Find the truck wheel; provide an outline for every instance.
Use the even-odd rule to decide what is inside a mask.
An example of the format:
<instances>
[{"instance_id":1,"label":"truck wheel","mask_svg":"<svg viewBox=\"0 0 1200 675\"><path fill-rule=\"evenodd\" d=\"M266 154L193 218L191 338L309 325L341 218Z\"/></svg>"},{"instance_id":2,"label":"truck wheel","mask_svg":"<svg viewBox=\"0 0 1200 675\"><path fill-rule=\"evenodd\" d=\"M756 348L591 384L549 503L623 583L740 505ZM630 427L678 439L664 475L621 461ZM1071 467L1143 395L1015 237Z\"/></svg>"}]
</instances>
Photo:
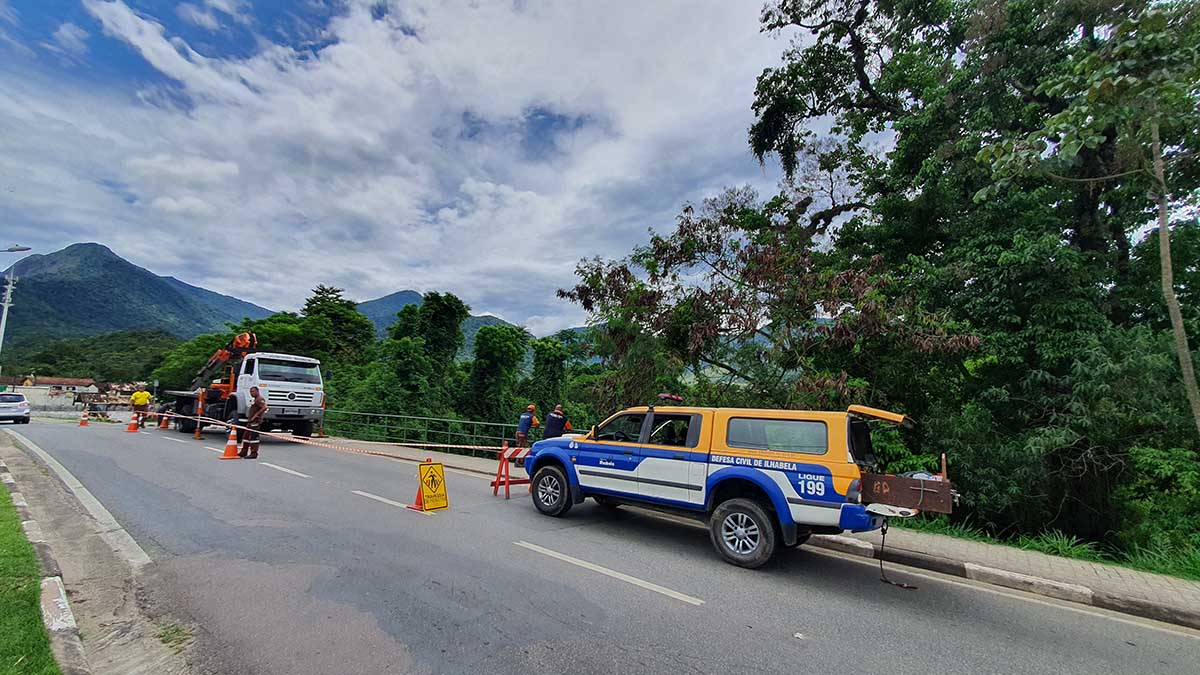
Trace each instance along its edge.
<instances>
[{"instance_id":1,"label":"truck wheel","mask_svg":"<svg viewBox=\"0 0 1200 675\"><path fill-rule=\"evenodd\" d=\"M190 434L195 432L197 425L196 421L188 419L179 419L178 424L178 430L181 432Z\"/></svg>"},{"instance_id":2,"label":"truck wheel","mask_svg":"<svg viewBox=\"0 0 1200 675\"><path fill-rule=\"evenodd\" d=\"M573 504L571 499L568 482L562 469L554 465L545 465L536 471L532 484L532 498L536 507L541 513L554 517L560 517L566 514Z\"/></svg>"},{"instance_id":3,"label":"truck wheel","mask_svg":"<svg viewBox=\"0 0 1200 675\"><path fill-rule=\"evenodd\" d=\"M297 422L293 428L292 432L295 436L302 437L311 437L313 430L313 421L300 421L302 422Z\"/></svg>"},{"instance_id":4,"label":"truck wheel","mask_svg":"<svg viewBox=\"0 0 1200 675\"><path fill-rule=\"evenodd\" d=\"M709 522L710 538L714 546L726 561L745 568L757 568L767 563L776 551L778 539L771 515L757 502L743 498L734 498L721 503L713 512Z\"/></svg>"}]
</instances>

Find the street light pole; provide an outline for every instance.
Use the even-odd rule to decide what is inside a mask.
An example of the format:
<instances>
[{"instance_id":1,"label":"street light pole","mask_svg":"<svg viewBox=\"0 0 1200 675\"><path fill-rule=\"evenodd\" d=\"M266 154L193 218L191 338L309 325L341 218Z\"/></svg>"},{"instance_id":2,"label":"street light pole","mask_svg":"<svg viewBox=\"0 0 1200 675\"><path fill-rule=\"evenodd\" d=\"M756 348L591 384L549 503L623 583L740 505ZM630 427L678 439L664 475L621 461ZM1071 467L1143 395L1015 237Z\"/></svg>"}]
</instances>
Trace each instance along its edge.
<instances>
[{"instance_id":1,"label":"street light pole","mask_svg":"<svg viewBox=\"0 0 1200 675\"><path fill-rule=\"evenodd\" d=\"M9 268L6 280L7 281L3 299L0 303L2 306L2 314L0 314L0 354L2 354L3 343L8 315L12 302L12 295L16 280L14 276L15 264ZM31 250L30 247L20 246L15 244L3 250L6 252L21 252ZM0 375L2 375L3 362L0 359Z\"/></svg>"}]
</instances>

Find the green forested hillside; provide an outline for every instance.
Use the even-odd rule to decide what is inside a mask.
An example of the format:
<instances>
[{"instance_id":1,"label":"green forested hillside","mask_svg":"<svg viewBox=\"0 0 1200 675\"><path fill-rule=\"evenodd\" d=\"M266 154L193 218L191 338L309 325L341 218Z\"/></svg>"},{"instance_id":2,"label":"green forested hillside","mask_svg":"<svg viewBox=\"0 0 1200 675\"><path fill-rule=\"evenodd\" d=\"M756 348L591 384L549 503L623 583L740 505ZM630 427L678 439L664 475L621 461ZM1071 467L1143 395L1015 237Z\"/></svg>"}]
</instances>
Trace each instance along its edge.
<instances>
[{"instance_id":1,"label":"green forested hillside","mask_svg":"<svg viewBox=\"0 0 1200 675\"><path fill-rule=\"evenodd\" d=\"M127 331L80 338L53 341L38 348L27 355L17 358L7 373L15 375L33 374L48 376L89 378L105 382L126 382L147 379L151 372L162 364L164 354L182 342L180 338L164 331Z\"/></svg>"},{"instance_id":2,"label":"green forested hillside","mask_svg":"<svg viewBox=\"0 0 1200 675\"><path fill-rule=\"evenodd\" d=\"M123 259L99 244L73 244L55 253L28 256L16 264L15 273L18 278L6 333L4 353L27 355L53 339L134 330L161 330L185 339L207 331L223 329L226 323L240 321L245 315L260 318L271 312L262 308L156 275Z\"/></svg>"}]
</instances>

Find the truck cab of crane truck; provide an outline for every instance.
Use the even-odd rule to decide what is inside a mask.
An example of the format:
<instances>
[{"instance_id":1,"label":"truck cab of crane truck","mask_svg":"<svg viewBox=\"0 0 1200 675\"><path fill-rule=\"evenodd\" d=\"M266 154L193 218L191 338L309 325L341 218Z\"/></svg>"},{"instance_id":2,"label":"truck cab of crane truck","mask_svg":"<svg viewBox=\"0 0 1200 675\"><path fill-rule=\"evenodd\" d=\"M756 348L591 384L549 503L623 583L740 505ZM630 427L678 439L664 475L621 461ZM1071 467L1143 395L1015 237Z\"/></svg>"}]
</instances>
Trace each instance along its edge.
<instances>
[{"instance_id":1,"label":"truck cab of crane truck","mask_svg":"<svg viewBox=\"0 0 1200 675\"><path fill-rule=\"evenodd\" d=\"M237 424L245 421L251 400L250 389L256 386L269 406L262 425L263 430L285 429L299 436L309 436L323 421L325 401L319 360L302 356L264 352L253 352L243 357L240 363L226 364L220 377L193 392L177 391L165 392L177 396L177 411L184 415L198 415ZM179 422L179 430L190 434L196 429L197 421L182 418Z\"/></svg>"},{"instance_id":2,"label":"truck cab of crane truck","mask_svg":"<svg viewBox=\"0 0 1200 675\"><path fill-rule=\"evenodd\" d=\"M765 564L778 549L802 545L810 535L869 531L881 527L885 518L875 504L863 504L861 477L875 465L867 422L907 423L904 415L857 405L841 412L660 406L628 408L612 416L586 433L536 442L525 460L535 506L545 515L560 516L589 496L608 509L625 503L707 520L713 545L729 563L752 568ZM911 516L916 510L886 509L887 516Z\"/></svg>"},{"instance_id":3,"label":"truck cab of crane truck","mask_svg":"<svg viewBox=\"0 0 1200 675\"><path fill-rule=\"evenodd\" d=\"M310 436L323 419L325 401L319 360L307 357L269 352L256 352L246 356L238 368L231 394L236 399L236 414L241 419L245 419L251 401L250 388L257 387L269 406L263 424L263 429L276 428L289 430L299 436Z\"/></svg>"}]
</instances>

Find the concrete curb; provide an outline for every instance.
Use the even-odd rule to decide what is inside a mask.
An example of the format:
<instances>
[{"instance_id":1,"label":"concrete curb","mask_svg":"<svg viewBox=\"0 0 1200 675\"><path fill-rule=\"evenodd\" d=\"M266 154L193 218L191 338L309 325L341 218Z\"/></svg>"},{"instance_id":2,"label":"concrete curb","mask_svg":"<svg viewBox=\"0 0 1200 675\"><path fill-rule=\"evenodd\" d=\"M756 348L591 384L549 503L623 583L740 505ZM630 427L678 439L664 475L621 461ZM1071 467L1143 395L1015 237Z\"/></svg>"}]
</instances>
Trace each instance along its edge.
<instances>
[{"instance_id":1,"label":"concrete curb","mask_svg":"<svg viewBox=\"0 0 1200 675\"><path fill-rule=\"evenodd\" d=\"M23 494L17 491L15 481L4 463L0 461L0 474L22 522L22 527L38 558L42 577L40 584L40 606L44 626L47 632L51 648L61 672L65 675L92 675L92 670L86 656L76 622L61 577L61 570L45 538L38 521L33 519Z\"/></svg>"},{"instance_id":2,"label":"concrete curb","mask_svg":"<svg viewBox=\"0 0 1200 675\"><path fill-rule=\"evenodd\" d=\"M112 515L69 470L37 445L19 433L12 430L5 430L22 450L35 456L38 461L47 467L68 490L95 522L96 530L115 552L129 564L135 574L152 562L148 555L116 520Z\"/></svg>"},{"instance_id":3,"label":"concrete curb","mask_svg":"<svg viewBox=\"0 0 1200 675\"><path fill-rule=\"evenodd\" d=\"M1194 609L1173 606L1128 596L1121 596L1095 591L1089 587L1009 571L888 546L881 557L884 561L959 577L1003 587L1196 629L1200 629L1200 608ZM872 543L840 535L828 536L814 535L808 545L877 560L881 558L878 547Z\"/></svg>"}]
</instances>

